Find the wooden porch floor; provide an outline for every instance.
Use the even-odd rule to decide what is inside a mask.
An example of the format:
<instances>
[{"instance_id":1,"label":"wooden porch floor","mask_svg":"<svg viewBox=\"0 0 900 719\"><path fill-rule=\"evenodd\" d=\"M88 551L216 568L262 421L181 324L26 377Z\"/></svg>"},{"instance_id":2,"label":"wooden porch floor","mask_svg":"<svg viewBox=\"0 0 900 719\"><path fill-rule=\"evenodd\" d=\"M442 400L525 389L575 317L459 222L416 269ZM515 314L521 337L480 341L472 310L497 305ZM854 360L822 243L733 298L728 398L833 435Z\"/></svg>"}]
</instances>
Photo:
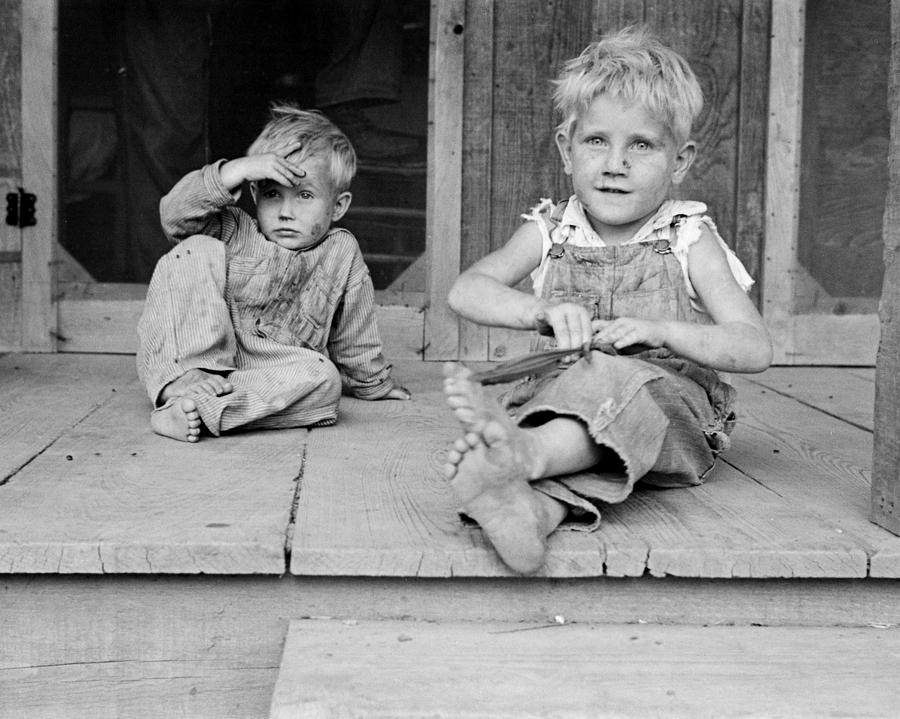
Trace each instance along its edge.
<instances>
[{"instance_id":1,"label":"wooden porch floor","mask_svg":"<svg viewBox=\"0 0 900 719\"><path fill-rule=\"evenodd\" d=\"M136 379L131 355L6 355L0 361L0 572L15 574L291 574L299 576L494 577L510 575L482 540L479 530L462 524L439 468L444 448L458 431L440 393L440 365L401 361L394 372L413 391L414 401L369 403L345 399L339 424L333 428L247 433L188 446L153 435L148 428L148 402ZM705 486L692 489L638 492L624 504L607 508L598 533L560 532L553 536L544 576L552 577L875 578L900 577L900 540L868 520L874 369L818 368L774 368L759 376L735 377L742 415L730 449Z\"/></svg>"},{"instance_id":2,"label":"wooden porch floor","mask_svg":"<svg viewBox=\"0 0 900 719\"><path fill-rule=\"evenodd\" d=\"M442 625L445 642L470 642L476 622L484 635L507 636L492 623L528 623L518 630L580 623L587 641L596 622L618 627L604 646L627 657L634 636L673 648L669 660L659 654L638 677L651 684L656 671L705 672L718 662L732 663L731 686L759 699L772 696L745 681L744 661L755 667L772 647L785 647L786 666L800 661L796 642L812 641L823 650L805 664L813 678L837 661L850 673L827 696L846 694L841 716L889 716L897 704L894 688L870 682L877 702L863 712L851 687L873 666L895 666L900 628L900 539L868 521L875 370L852 368L774 368L761 375L735 378L742 412L732 447L704 487L637 493L622 505L608 508L598 533L560 533L551 538L550 558L541 577L511 576L473 527L462 524L439 468L444 448L458 431L441 395L439 364L398 361L394 371L415 396L411 403L344 401L340 423L333 428L246 433L189 445L157 437L148 428L149 405L135 375L133 356L72 354L0 356L0 697L0 717L266 716L274 694L292 707L294 676L337 683L353 662L332 651L349 627L371 627L352 633L363 652L374 636L431 637L427 622ZM678 715L664 712L670 694L614 716L770 716L769 703L735 706L728 691L713 701L703 692ZM691 650L697 635L665 625L730 627L715 657ZM789 716L818 716L829 699L811 705L796 693ZM423 669L439 687L446 672L439 652ZM612 671L588 662L581 677ZM750 641L747 627L768 625ZM639 624L658 628L631 632L621 628Z\"/></svg>"}]
</instances>

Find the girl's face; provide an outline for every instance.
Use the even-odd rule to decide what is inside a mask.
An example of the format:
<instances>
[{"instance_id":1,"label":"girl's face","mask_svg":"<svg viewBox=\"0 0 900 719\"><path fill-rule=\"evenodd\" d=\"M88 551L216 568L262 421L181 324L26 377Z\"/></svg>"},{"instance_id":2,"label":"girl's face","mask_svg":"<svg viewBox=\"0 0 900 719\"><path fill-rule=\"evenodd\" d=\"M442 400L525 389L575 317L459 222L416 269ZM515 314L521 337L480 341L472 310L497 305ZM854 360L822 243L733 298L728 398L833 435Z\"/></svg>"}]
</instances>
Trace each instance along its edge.
<instances>
[{"instance_id":1,"label":"girl's face","mask_svg":"<svg viewBox=\"0 0 900 719\"><path fill-rule=\"evenodd\" d=\"M262 234L270 241L288 250L303 250L315 246L329 230L332 224L343 216L349 206L351 196L349 192L335 193L326 159L316 156L309 156L301 164L306 174L296 186L289 187L270 181L262 182L251 186L256 207L257 223Z\"/></svg>"},{"instance_id":2,"label":"girl's face","mask_svg":"<svg viewBox=\"0 0 900 719\"><path fill-rule=\"evenodd\" d=\"M556 138L566 173L572 176L573 189L584 207L591 225L607 244L620 244L630 239L668 198L671 186L682 181L694 158L696 146L691 141L677 148L667 127L638 103L626 104L619 99L604 93L597 96L585 112L578 117L570 137L560 133Z\"/></svg>"}]
</instances>

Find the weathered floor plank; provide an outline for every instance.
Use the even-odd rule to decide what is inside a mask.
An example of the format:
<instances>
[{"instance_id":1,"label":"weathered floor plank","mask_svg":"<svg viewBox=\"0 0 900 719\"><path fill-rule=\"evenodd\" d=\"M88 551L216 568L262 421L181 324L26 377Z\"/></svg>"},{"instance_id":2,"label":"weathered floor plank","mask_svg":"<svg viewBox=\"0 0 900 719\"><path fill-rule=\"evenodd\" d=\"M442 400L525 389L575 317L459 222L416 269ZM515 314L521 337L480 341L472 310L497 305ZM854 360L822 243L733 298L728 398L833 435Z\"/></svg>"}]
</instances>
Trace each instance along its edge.
<instances>
[{"instance_id":1,"label":"weathered floor plank","mask_svg":"<svg viewBox=\"0 0 900 719\"><path fill-rule=\"evenodd\" d=\"M134 357L117 355L76 355L63 362L58 355L36 354L0 354L0 484L39 454L66 430L75 425L116 393L131 383L136 375Z\"/></svg>"},{"instance_id":2,"label":"weathered floor plank","mask_svg":"<svg viewBox=\"0 0 900 719\"><path fill-rule=\"evenodd\" d=\"M67 664L48 667L28 667L0 670L0 679L6 696L0 701L0 716L11 719L136 719L186 717L192 718L241 719L265 716L266 698L270 695L278 668L234 662L202 659L193 661L167 660L146 662L136 659L124 661L104 661L98 664Z\"/></svg>"},{"instance_id":3,"label":"weathered floor plank","mask_svg":"<svg viewBox=\"0 0 900 719\"><path fill-rule=\"evenodd\" d=\"M414 395L412 402L366 402L345 399L337 426L311 430L291 555L291 572L303 575L352 575L438 577L463 576L504 576L510 574L485 542L479 530L460 521L448 483L440 470L446 446L460 431L442 397L439 365L412 366L403 364L397 374ZM566 532L552 538L552 559L544 571L550 576L593 576L602 573L601 548L595 537Z\"/></svg>"},{"instance_id":4,"label":"weathered floor plank","mask_svg":"<svg viewBox=\"0 0 900 719\"><path fill-rule=\"evenodd\" d=\"M409 403L348 403L338 427L312 431L292 550L291 571L299 575L442 576L492 576L508 574L476 529L461 523L454 509L453 498L439 470L444 449L458 429L439 392L439 377L433 365L411 367L415 399ZM606 507L600 530L594 536L562 531L551 536L549 558L541 576L639 576L646 572L656 575L723 577L865 577L868 570L868 550L876 545L834 530L833 517L808 510L801 494L783 496L739 464L722 464L703 487L668 491L640 491L622 505ZM831 440L788 462L763 454L767 473L775 483L788 471L809 477L819 474L821 457L835 451L830 467L837 483L854 461L863 461L858 444L870 441L870 434L806 405L756 385L744 384L753 391L749 404L751 415L758 395L765 394L790 405L798 422L815 425L819 421L835 425L842 441ZM850 517L850 524L870 533L867 521ZM744 429L744 438L757 440Z\"/></svg>"},{"instance_id":5,"label":"weathered floor plank","mask_svg":"<svg viewBox=\"0 0 900 719\"><path fill-rule=\"evenodd\" d=\"M684 489L638 491L621 506L609 506L604 519L628 525L632 535L638 536L648 548L646 570L654 576L707 577L866 577L868 556L856 543L835 536L825 522L803 511L723 464L715 470L704 486ZM601 523L600 536L604 535L606 525Z\"/></svg>"},{"instance_id":6,"label":"weathered floor plank","mask_svg":"<svg viewBox=\"0 0 900 719\"><path fill-rule=\"evenodd\" d=\"M302 719L323 717L472 716L496 718L552 717L637 718L653 716L702 718L711 717L786 716L799 719L827 716L884 717L895 715L899 691L889 677L900 670L900 629L876 629L632 626L544 624L523 626L409 622L344 622L307 620L291 622L271 707L270 719Z\"/></svg>"},{"instance_id":7,"label":"weathered floor plank","mask_svg":"<svg viewBox=\"0 0 900 719\"><path fill-rule=\"evenodd\" d=\"M60 432L44 450L0 488L0 573L282 573L285 569L285 544L307 431L244 433L222 441L209 439L196 444L178 442L152 434L148 422L149 404L136 379L106 396L72 426ZM65 379L56 392L64 393L71 380Z\"/></svg>"},{"instance_id":8,"label":"weathered floor plank","mask_svg":"<svg viewBox=\"0 0 900 719\"><path fill-rule=\"evenodd\" d=\"M874 375L863 370L851 373L847 368L825 367L773 367L758 375L741 376L741 380L765 387L865 429L873 431L874 394L875 390Z\"/></svg>"},{"instance_id":9,"label":"weathered floor plank","mask_svg":"<svg viewBox=\"0 0 900 719\"><path fill-rule=\"evenodd\" d=\"M726 461L754 480L795 505L798 511L815 515L832 527L835 535L855 543L866 551L870 558L870 575L880 577L900 577L900 538L870 522L870 491L872 456L872 434L824 412L818 412L781 394L738 378L735 382L740 394L741 417L734 439L734 445L726 456Z\"/></svg>"},{"instance_id":10,"label":"weathered floor plank","mask_svg":"<svg viewBox=\"0 0 900 719\"><path fill-rule=\"evenodd\" d=\"M509 574L476 528L462 523L440 469L446 447L459 430L444 402L438 363L398 362L394 372L414 393L413 402L344 402L341 421L333 428L244 434L187 445L154 436L147 427L147 402L132 373L133 358L71 355L51 357L37 355L0 358L0 366L31 368L0 387L4 403L21 407L31 418L22 425L48 428L23 444L24 433L7 420L5 433L26 450L24 464L0 490L0 570L11 572L206 572L229 573L278 572L285 570L284 542L292 537L289 570L300 575L325 576L491 577ZM552 537L545 577L668 575L691 577L862 577L870 563L873 576L900 576L900 540L867 521L871 433L852 420L849 399L830 404L809 394L816 383L783 376L780 390L765 374L753 379L737 377L743 411L732 448L705 486L687 490L641 491L621 506L607 507L599 533L558 532ZM290 521L301 468L303 473L295 524ZM49 399L46 404L28 402L30 396ZM835 369L834 384L846 375ZM846 382L871 383L863 376Z\"/></svg>"}]
</instances>

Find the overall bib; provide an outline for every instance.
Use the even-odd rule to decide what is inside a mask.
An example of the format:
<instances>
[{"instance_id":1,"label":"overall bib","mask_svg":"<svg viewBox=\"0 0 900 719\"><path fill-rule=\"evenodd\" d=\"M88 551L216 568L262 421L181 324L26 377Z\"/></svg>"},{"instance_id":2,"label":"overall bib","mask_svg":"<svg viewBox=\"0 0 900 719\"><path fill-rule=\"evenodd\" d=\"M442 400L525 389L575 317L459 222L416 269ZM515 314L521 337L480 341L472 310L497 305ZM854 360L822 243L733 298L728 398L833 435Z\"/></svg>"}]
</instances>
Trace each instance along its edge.
<instances>
[{"instance_id":1,"label":"overall bib","mask_svg":"<svg viewBox=\"0 0 900 719\"><path fill-rule=\"evenodd\" d=\"M582 421L595 442L606 450L604 459L592 470L532 483L533 487L573 508L569 515L579 520L563 526L591 530L600 524L599 502L617 503L626 499L638 481L657 487L680 487L700 484L713 467L718 454L729 445L728 436L734 424L734 389L720 378L717 372L676 356L666 349L650 349L629 357L592 351L590 364L582 358L567 368L539 378L524 380L505 395L503 403L521 426L535 426L555 416L568 416ZM677 222L650 242L591 248L554 242L540 296L551 302L576 302L588 307L593 319L614 319L621 316L709 323L710 319L691 305L681 265L671 251L668 237L677 232Z\"/></svg>"}]
</instances>

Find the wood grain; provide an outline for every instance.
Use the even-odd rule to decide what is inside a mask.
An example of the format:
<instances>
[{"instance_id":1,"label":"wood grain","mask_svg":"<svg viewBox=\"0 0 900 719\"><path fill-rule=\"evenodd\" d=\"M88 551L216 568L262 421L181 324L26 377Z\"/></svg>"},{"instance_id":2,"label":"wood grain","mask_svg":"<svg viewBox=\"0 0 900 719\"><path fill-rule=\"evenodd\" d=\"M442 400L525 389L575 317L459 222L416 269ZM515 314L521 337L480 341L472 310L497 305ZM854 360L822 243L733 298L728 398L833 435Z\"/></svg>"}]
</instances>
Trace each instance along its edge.
<instances>
[{"instance_id":1,"label":"wood grain","mask_svg":"<svg viewBox=\"0 0 900 719\"><path fill-rule=\"evenodd\" d=\"M462 523L448 483L440 472L445 450L461 430L444 403L438 365L415 368L406 363L396 365L395 372L414 397L411 402L366 402L345 399L337 426L311 430L291 554L291 572L298 575L447 577L456 576L506 576L511 574L485 541L479 528ZM595 576L602 573L602 550L594 537L572 533L559 533L552 538L550 560L544 570L547 576Z\"/></svg>"},{"instance_id":2,"label":"wood grain","mask_svg":"<svg viewBox=\"0 0 900 719\"><path fill-rule=\"evenodd\" d=\"M22 40L22 145L21 178L25 190L36 195L37 224L22 230L22 296L21 313L23 350L48 352L56 350L57 316L53 248L57 241L58 190L57 108L57 5L55 0L36 0L22 4Z\"/></svg>"},{"instance_id":3,"label":"wood grain","mask_svg":"<svg viewBox=\"0 0 900 719\"><path fill-rule=\"evenodd\" d=\"M462 218L460 272L491 251L492 161L493 139L492 135L494 71L493 63L494 43L494 0L469 0L466 7L467 27L464 49L465 54L462 181L461 203L463 208ZM459 319L459 358L466 360L488 360L488 327Z\"/></svg>"},{"instance_id":4,"label":"wood grain","mask_svg":"<svg viewBox=\"0 0 900 719\"><path fill-rule=\"evenodd\" d=\"M862 515L842 509L853 490L864 500L866 487L866 444L872 436L852 425L772 392L770 402L759 385L749 385L756 393L744 400L751 425L736 436L734 448L704 486L688 489L637 492L623 504L604 507L600 530L592 536L558 531L552 537L545 576L638 576L645 574L692 577L865 577L870 554L892 549ZM412 403L345 403L342 421L334 428L312 430L291 557L291 571L298 575L445 576L500 576L508 573L476 529L460 522L449 487L439 472L444 449L459 430L442 400L436 366L400 364L395 369L414 395ZM804 497L825 470L834 482L828 508ZM761 432L771 439L788 464L762 450ZM804 490L785 494L777 488L786 480ZM827 426L826 436L815 432Z\"/></svg>"},{"instance_id":5,"label":"wood grain","mask_svg":"<svg viewBox=\"0 0 900 719\"><path fill-rule=\"evenodd\" d=\"M4 29L3 43L0 47L0 186L5 179L14 185L20 177L21 165L21 40L21 0L0 0L0 24ZM0 250L11 249L3 240L6 232L5 225L0 228Z\"/></svg>"},{"instance_id":6,"label":"wood grain","mask_svg":"<svg viewBox=\"0 0 900 719\"><path fill-rule=\"evenodd\" d=\"M425 351L423 359L456 359L459 355L459 331L457 319L448 306L446 300L451 284L460 271L462 164L464 41L466 31L465 0L433 0L431 18L432 90L429 95L429 120L428 217L426 231L426 248L429 269L428 280L429 306L425 319Z\"/></svg>"},{"instance_id":7,"label":"wood grain","mask_svg":"<svg viewBox=\"0 0 900 719\"><path fill-rule=\"evenodd\" d=\"M120 392L131 391L136 374L133 356L71 356L64 358L34 354L13 354L0 357L0 484L4 483L20 469L35 459L68 430Z\"/></svg>"},{"instance_id":8,"label":"wood grain","mask_svg":"<svg viewBox=\"0 0 900 719\"><path fill-rule=\"evenodd\" d=\"M520 626L408 622L351 622L291 621L269 716L273 719L404 716L453 717L716 717L787 716L810 719L828 714L867 717L889 716L896 705L896 691L884 673L900 670L900 630L853 629L696 627L525 624Z\"/></svg>"},{"instance_id":9,"label":"wood grain","mask_svg":"<svg viewBox=\"0 0 900 719\"><path fill-rule=\"evenodd\" d=\"M877 358L875 407L875 426L873 479L871 497L871 515L874 522L896 534L900 534L900 407L900 308L900 137L892 132L889 160L889 188L883 228L885 273L879 315L881 332ZM900 45L893 43L891 52L889 104L893 126L900 122ZM891 0L891 23L895 36L900 24L900 0Z\"/></svg>"},{"instance_id":10,"label":"wood grain","mask_svg":"<svg viewBox=\"0 0 900 719\"><path fill-rule=\"evenodd\" d=\"M756 282L750 292L758 306L761 300L762 262L765 239L765 211L766 143L768 83L768 76L758 69L767 65L769 54L769 28L771 20L771 4L766 0L743 0L740 32L739 91L735 193L736 201L734 223L730 239L732 247Z\"/></svg>"},{"instance_id":11,"label":"wood grain","mask_svg":"<svg viewBox=\"0 0 900 719\"><path fill-rule=\"evenodd\" d=\"M149 427L150 404L137 380L103 390L78 387L82 379L76 376L69 382L56 381L56 401L61 417L35 442L28 430L53 413L46 406L19 414L18 427L5 430L5 442L15 450L11 478L0 489L0 573L282 573L285 568L285 543L297 478L303 461L305 429L236 434L224 439L207 439L196 444L181 443L153 434ZM24 395L14 387L9 393L18 405L41 400L40 394ZM49 388L52 377L43 378Z\"/></svg>"},{"instance_id":12,"label":"wood grain","mask_svg":"<svg viewBox=\"0 0 900 719\"><path fill-rule=\"evenodd\" d=\"M154 719L188 716L194 719L265 716L271 701L289 619L325 616L347 622L410 618L428 622L509 622L505 628L552 623L557 615L574 624L601 623L604 631L617 623L641 631L649 624L677 624L694 634L700 625L736 627L738 637L751 623L797 627L900 624L900 585L894 581L800 580L726 580L659 578L557 580L510 578L447 580L269 576L147 575L20 575L0 577L3 601L0 620L0 716L81 719L108 717ZM883 685L885 674L875 675Z\"/></svg>"},{"instance_id":13,"label":"wood grain","mask_svg":"<svg viewBox=\"0 0 900 719\"><path fill-rule=\"evenodd\" d=\"M826 521L844 541L852 541L869 555L869 575L875 577L900 577L900 539L868 521L871 495L872 434L822 412L817 414L779 394L762 389L757 385L737 383L741 393L742 419L736 434L741 440L728 455L727 461L781 496Z\"/></svg>"},{"instance_id":14,"label":"wood grain","mask_svg":"<svg viewBox=\"0 0 900 719\"><path fill-rule=\"evenodd\" d=\"M871 432L873 428L873 420L875 387L872 378L849 372L845 368L823 367L814 369L790 367L772 367L761 374L743 376L742 380L773 390L778 393Z\"/></svg>"}]
</instances>

